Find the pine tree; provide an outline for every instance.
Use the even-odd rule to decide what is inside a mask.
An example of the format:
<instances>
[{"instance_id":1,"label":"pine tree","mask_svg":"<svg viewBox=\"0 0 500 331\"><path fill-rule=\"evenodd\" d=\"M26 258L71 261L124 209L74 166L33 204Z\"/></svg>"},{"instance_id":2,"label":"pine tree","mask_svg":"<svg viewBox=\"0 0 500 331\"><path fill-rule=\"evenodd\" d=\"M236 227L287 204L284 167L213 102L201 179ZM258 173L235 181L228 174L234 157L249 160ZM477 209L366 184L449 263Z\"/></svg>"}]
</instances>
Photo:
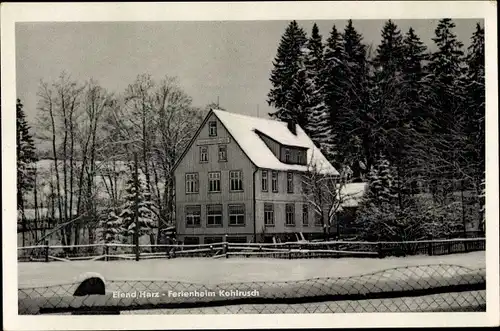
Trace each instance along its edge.
<instances>
[{"instance_id":1,"label":"pine tree","mask_svg":"<svg viewBox=\"0 0 500 331\"><path fill-rule=\"evenodd\" d=\"M18 191L25 192L32 189L34 177L33 164L36 160L34 143L33 138L30 132L30 128L26 120L23 108L23 105L19 99L17 99L16 108L16 119L17 135L16 140L17 162L17 185Z\"/></svg>"},{"instance_id":2,"label":"pine tree","mask_svg":"<svg viewBox=\"0 0 500 331\"><path fill-rule=\"evenodd\" d=\"M376 55L373 61L376 68L389 74L393 74L401 69L403 60L403 38L396 24L389 19L385 24L382 30L382 39L376 51Z\"/></svg>"},{"instance_id":3,"label":"pine tree","mask_svg":"<svg viewBox=\"0 0 500 331\"><path fill-rule=\"evenodd\" d=\"M134 171L130 170L131 175L127 180L125 189L126 193L124 197L125 202L121 209L121 212L119 216L122 220L123 228L123 234L126 236L133 236L136 228L135 216L136 200L138 203L137 207L138 209L138 225L139 237L140 237L146 234L150 234L155 222L155 217L152 209L153 205L150 194L147 190L147 186L145 180L140 175L138 179L138 192L136 192L135 186Z\"/></svg>"},{"instance_id":4,"label":"pine tree","mask_svg":"<svg viewBox=\"0 0 500 331\"><path fill-rule=\"evenodd\" d=\"M467 128L468 137L470 141L469 145L471 162L476 170L474 176L479 182L485 168L485 64L484 41L484 28L478 23L475 31L471 39L471 45L469 46L466 60L467 64L467 84L468 98L467 117L469 120Z\"/></svg>"},{"instance_id":5,"label":"pine tree","mask_svg":"<svg viewBox=\"0 0 500 331\"><path fill-rule=\"evenodd\" d=\"M100 222L100 227L102 230L102 236L101 240L105 243L115 243L119 242L119 235L121 234L122 230L123 219L116 215L116 213L111 209Z\"/></svg>"},{"instance_id":6,"label":"pine tree","mask_svg":"<svg viewBox=\"0 0 500 331\"><path fill-rule=\"evenodd\" d=\"M321 74L324 70L324 46L322 41L322 37L319 33L318 27L315 22L313 26L311 36L308 40L306 44L307 52L304 59L304 64L307 70L309 78L312 79L317 89L321 89L322 86L321 81Z\"/></svg>"},{"instance_id":7,"label":"pine tree","mask_svg":"<svg viewBox=\"0 0 500 331\"><path fill-rule=\"evenodd\" d=\"M295 105L294 101L301 100L301 97L293 94L293 86L296 80L300 66L301 56L301 50L307 41L306 35L303 29L298 25L296 21L292 21L287 27L278 47L277 54L273 62L274 67L271 73L271 79L272 87L268 95L268 104L276 109L276 112L270 115L279 119L295 119L299 125L304 126L300 121L304 117L300 114L295 113L301 110L300 105ZM290 109L294 105L296 106Z\"/></svg>"},{"instance_id":8,"label":"pine tree","mask_svg":"<svg viewBox=\"0 0 500 331\"><path fill-rule=\"evenodd\" d=\"M394 201L396 197L395 190L396 192L396 183L393 175L393 171L388 160L383 155L379 155L377 161L370 171L368 177L369 182L368 189L369 190L367 196L369 202L379 207L385 205L390 206Z\"/></svg>"},{"instance_id":9,"label":"pine tree","mask_svg":"<svg viewBox=\"0 0 500 331\"><path fill-rule=\"evenodd\" d=\"M410 128L420 131L427 126L426 121L428 117L425 111L424 100L423 95L424 91L423 86L423 80L425 73L423 65L423 61L427 59L427 48L415 33L414 29L410 27L403 41L403 53L401 99L403 107L406 111L406 122Z\"/></svg>"},{"instance_id":10,"label":"pine tree","mask_svg":"<svg viewBox=\"0 0 500 331\"><path fill-rule=\"evenodd\" d=\"M319 33L318 27L315 23L313 26L311 37L302 49L302 59L299 70L300 80L296 82L295 87L303 86L303 93L305 93L303 100L304 111L307 115L307 119L305 122L305 131L328 159L332 158L334 152L333 143L333 133L327 108L324 99L322 76L324 70L323 63L323 48L322 37ZM305 78L304 82L301 78Z\"/></svg>"},{"instance_id":11,"label":"pine tree","mask_svg":"<svg viewBox=\"0 0 500 331\"><path fill-rule=\"evenodd\" d=\"M462 58L464 54L462 50L463 45L452 31L455 25L451 19L446 18L439 21L438 25L435 31L436 36L432 38L438 49L430 55L430 60L427 70L429 71L431 88L430 95L431 98L428 104L432 112L434 119L434 133L442 133L449 134L451 130L451 125L457 121L457 116L462 115L458 113L461 100L457 96L456 83L463 72L463 67Z\"/></svg>"},{"instance_id":12,"label":"pine tree","mask_svg":"<svg viewBox=\"0 0 500 331\"><path fill-rule=\"evenodd\" d=\"M359 177L363 175L364 169L369 169L373 163L374 157L371 155L375 153L373 146L372 125L372 105L370 101L369 84L369 65L367 55L367 47L362 41L362 36L354 28L352 20L349 20L343 34L344 55L343 68L345 69L343 77L340 82L341 87L340 91L344 96L342 103L337 112L337 120L334 130L338 137L343 137L343 141L337 140L336 144L341 150L343 160L343 164L349 165L353 171L355 177Z\"/></svg>"},{"instance_id":13,"label":"pine tree","mask_svg":"<svg viewBox=\"0 0 500 331\"><path fill-rule=\"evenodd\" d=\"M26 219L24 213L24 199L25 194L33 189L35 173L34 167L36 160L35 149L33 139L30 132L30 128L26 120L23 108L23 105L19 99L17 99L16 106L16 141L17 163L17 208L20 213L21 218L23 245L25 245Z\"/></svg>"},{"instance_id":14,"label":"pine tree","mask_svg":"<svg viewBox=\"0 0 500 331\"><path fill-rule=\"evenodd\" d=\"M347 136L342 132L344 126L340 125L345 97L342 80L346 78L346 68L344 62L344 47L341 33L337 29L334 25L326 42L324 53L324 61L323 70L321 74L321 79L323 87L323 96L328 117L332 133L332 143L337 151L340 150ZM337 153L329 159L336 167L343 168L347 168L343 157L344 153Z\"/></svg>"}]
</instances>

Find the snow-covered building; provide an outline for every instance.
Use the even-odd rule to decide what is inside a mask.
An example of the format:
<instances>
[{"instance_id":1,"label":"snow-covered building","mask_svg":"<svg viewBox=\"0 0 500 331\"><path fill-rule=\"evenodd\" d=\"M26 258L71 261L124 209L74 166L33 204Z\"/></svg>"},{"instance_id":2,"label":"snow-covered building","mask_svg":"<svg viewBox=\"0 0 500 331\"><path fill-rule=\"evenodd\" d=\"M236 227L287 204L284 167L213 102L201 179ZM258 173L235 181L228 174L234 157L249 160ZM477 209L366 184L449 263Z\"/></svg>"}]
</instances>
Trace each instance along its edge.
<instances>
[{"instance_id":1,"label":"snow-covered building","mask_svg":"<svg viewBox=\"0 0 500 331\"><path fill-rule=\"evenodd\" d=\"M178 240L187 244L219 242L217 241L249 242L272 241L274 237L288 236L301 233L307 238L323 233L323 225L315 220L314 212L305 199L302 190L302 173L314 167L315 171L325 174L335 176L339 174L303 130L296 124L242 115L219 110L212 110L206 117L178 162L174 168L176 200L176 229Z\"/></svg>"}]
</instances>

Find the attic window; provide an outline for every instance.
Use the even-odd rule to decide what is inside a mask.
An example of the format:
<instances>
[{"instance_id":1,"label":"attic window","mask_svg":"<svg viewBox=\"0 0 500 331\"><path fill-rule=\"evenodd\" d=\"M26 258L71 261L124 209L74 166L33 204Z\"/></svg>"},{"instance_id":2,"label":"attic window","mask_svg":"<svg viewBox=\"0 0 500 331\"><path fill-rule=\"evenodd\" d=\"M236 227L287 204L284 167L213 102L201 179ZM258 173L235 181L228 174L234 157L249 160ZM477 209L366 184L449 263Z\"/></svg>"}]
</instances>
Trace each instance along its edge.
<instances>
[{"instance_id":1,"label":"attic window","mask_svg":"<svg viewBox=\"0 0 500 331\"><path fill-rule=\"evenodd\" d=\"M286 163L290 163L290 151L289 149L285 149L285 161Z\"/></svg>"},{"instance_id":2,"label":"attic window","mask_svg":"<svg viewBox=\"0 0 500 331\"><path fill-rule=\"evenodd\" d=\"M210 121L209 124L209 135L210 137L214 137L217 136L217 122L215 121Z\"/></svg>"}]
</instances>

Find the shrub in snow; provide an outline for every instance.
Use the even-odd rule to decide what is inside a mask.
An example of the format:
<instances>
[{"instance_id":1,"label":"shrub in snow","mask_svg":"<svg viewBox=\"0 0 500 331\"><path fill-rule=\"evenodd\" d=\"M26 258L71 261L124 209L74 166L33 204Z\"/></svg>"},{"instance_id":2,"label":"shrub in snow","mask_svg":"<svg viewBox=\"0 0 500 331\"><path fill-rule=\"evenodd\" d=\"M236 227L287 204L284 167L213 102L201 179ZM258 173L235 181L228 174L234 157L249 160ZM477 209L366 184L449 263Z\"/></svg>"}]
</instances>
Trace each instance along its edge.
<instances>
[{"instance_id":1,"label":"shrub in snow","mask_svg":"<svg viewBox=\"0 0 500 331\"><path fill-rule=\"evenodd\" d=\"M136 202L137 200L138 215L139 237L140 237L146 234L150 234L156 221L156 216L153 212L154 204L151 200L151 195L143 178L139 177L138 182L138 192L136 192L133 171L131 176L127 181L125 190L126 192L124 197L125 201L121 209L122 210L119 216L122 220L122 232L124 236L133 236L135 232L136 223L134 219L135 215Z\"/></svg>"}]
</instances>

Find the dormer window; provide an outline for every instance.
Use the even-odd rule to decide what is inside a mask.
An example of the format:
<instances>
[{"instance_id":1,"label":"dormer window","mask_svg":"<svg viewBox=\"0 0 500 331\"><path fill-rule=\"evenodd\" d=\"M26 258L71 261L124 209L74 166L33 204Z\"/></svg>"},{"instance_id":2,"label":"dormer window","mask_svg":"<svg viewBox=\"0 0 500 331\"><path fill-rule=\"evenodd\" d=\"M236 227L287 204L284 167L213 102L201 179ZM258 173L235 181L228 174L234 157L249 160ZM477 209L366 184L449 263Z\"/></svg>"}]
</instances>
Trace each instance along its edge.
<instances>
[{"instance_id":1,"label":"dormer window","mask_svg":"<svg viewBox=\"0 0 500 331\"><path fill-rule=\"evenodd\" d=\"M210 137L214 137L217 136L217 122L215 121L210 121L209 124L209 135Z\"/></svg>"},{"instance_id":2,"label":"dormer window","mask_svg":"<svg viewBox=\"0 0 500 331\"><path fill-rule=\"evenodd\" d=\"M290 163L291 153L289 149L285 149L285 161L286 163Z\"/></svg>"}]
</instances>

